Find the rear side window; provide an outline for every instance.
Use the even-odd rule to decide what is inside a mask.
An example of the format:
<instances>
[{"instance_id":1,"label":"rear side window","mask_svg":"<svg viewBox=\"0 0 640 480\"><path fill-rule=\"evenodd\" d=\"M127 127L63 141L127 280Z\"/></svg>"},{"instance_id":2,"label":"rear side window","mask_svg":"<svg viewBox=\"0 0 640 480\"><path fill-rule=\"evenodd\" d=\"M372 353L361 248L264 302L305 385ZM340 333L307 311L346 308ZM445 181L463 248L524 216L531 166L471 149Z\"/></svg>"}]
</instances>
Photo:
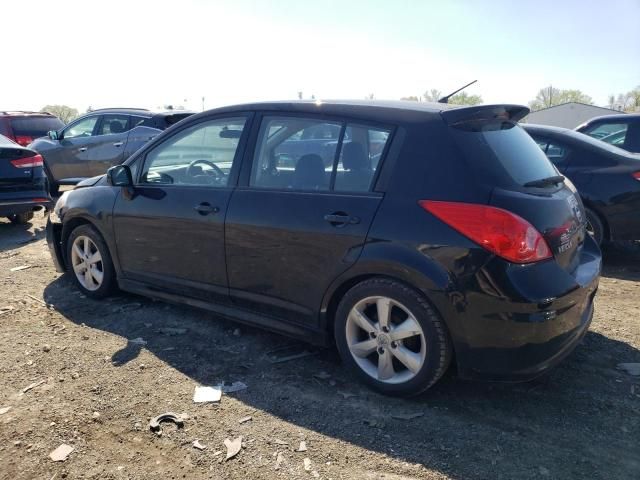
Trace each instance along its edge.
<instances>
[{"instance_id":1,"label":"rear side window","mask_svg":"<svg viewBox=\"0 0 640 480\"><path fill-rule=\"evenodd\" d=\"M366 192L370 189L391 131L369 126L296 117L265 117L262 123L251 174L250 186L265 188L322 191Z\"/></svg>"},{"instance_id":2,"label":"rear side window","mask_svg":"<svg viewBox=\"0 0 640 480\"><path fill-rule=\"evenodd\" d=\"M64 126L62 121L55 117L14 117L9 119L12 129L15 136L28 136L34 138L45 136L49 130L57 130Z\"/></svg>"},{"instance_id":3,"label":"rear side window","mask_svg":"<svg viewBox=\"0 0 640 480\"><path fill-rule=\"evenodd\" d=\"M498 186L507 187L517 184L522 186L529 182L558 175L557 171L536 143L522 128L511 122L499 121L501 122L461 124L450 129L468 164L474 169L474 173L485 182Z\"/></svg>"},{"instance_id":4,"label":"rear side window","mask_svg":"<svg viewBox=\"0 0 640 480\"><path fill-rule=\"evenodd\" d=\"M584 133L592 137L613 145L620 146L624 145L628 126L626 123L612 123L610 124L602 124L589 127L582 133Z\"/></svg>"}]
</instances>

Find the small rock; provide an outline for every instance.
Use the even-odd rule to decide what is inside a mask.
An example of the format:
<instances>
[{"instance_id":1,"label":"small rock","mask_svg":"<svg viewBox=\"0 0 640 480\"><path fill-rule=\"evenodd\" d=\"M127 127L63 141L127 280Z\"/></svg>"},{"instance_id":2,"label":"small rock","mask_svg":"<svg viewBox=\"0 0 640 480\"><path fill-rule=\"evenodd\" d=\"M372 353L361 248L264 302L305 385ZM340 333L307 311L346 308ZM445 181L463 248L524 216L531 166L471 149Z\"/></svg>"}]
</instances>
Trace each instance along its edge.
<instances>
[{"instance_id":1,"label":"small rock","mask_svg":"<svg viewBox=\"0 0 640 480\"><path fill-rule=\"evenodd\" d=\"M87 335L82 335L82 340L89 340L90 337Z\"/></svg>"},{"instance_id":2,"label":"small rock","mask_svg":"<svg viewBox=\"0 0 640 480\"><path fill-rule=\"evenodd\" d=\"M203 450L206 449L206 445L201 444L198 440L195 440L193 443L193 447L199 450Z\"/></svg>"},{"instance_id":3,"label":"small rock","mask_svg":"<svg viewBox=\"0 0 640 480\"><path fill-rule=\"evenodd\" d=\"M277 455L276 461L275 470L279 470L282 464L285 460L285 458L282 453L278 452Z\"/></svg>"},{"instance_id":4,"label":"small rock","mask_svg":"<svg viewBox=\"0 0 640 480\"><path fill-rule=\"evenodd\" d=\"M13 407L9 406L8 407L4 407L0 408L0 415L3 415L7 413Z\"/></svg>"},{"instance_id":5,"label":"small rock","mask_svg":"<svg viewBox=\"0 0 640 480\"><path fill-rule=\"evenodd\" d=\"M51 346L47 344L45 344L42 348L43 351L45 352L49 352L51 350Z\"/></svg>"},{"instance_id":6,"label":"small rock","mask_svg":"<svg viewBox=\"0 0 640 480\"><path fill-rule=\"evenodd\" d=\"M134 427L135 430L141 430L142 427L142 423L138 421L139 422L135 422Z\"/></svg>"},{"instance_id":7,"label":"small rock","mask_svg":"<svg viewBox=\"0 0 640 480\"><path fill-rule=\"evenodd\" d=\"M78 379L80 375L78 374L80 373L74 372L71 374L71 378L74 379Z\"/></svg>"},{"instance_id":8,"label":"small rock","mask_svg":"<svg viewBox=\"0 0 640 480\"><path fill-rule=\"evenodd\" d=\"M308 458L304 458L303 463L305 472L306 471L311 471L312 465L312 463L310 459Z\"/></svg>"},{"instance_id":9,"label":"small rock","mask_svg":"<svg viewBox=\"0 0 640 480\"><path fill-rule=\"evenodd\" d=\"M62 461L66 460L69 455L74 449L74 448L66 444L62 444L49 454L50 458L55 462Z\"/></svg>"},{"instance_id":10,"label":"small rock","mask_svg":"<svg viewBox=\"0 0 640 480\"><path fill-rule=\"evenodd\" d=\"M100 417L101 416L99 412L95 411L94 411L92 415L92 417L94 420L98 420Z\"/></svg>"},{"instance_id":11,"label":"small rock","mask_svg":"<svg viewBox=\"0 0 640 480\"><path fill-rule=\"evenodd\" d=\"M298 450L297 448L297 452L303 452L307 451L306 441L301 441Z\"/></svg>"},{"instance_id":12,"label":"small rock","mask_svg":"<svg viewBox=\"0 0 640 480\"><path fill-rule=\"evenodd\" d=\"M146 368L145 364L140 364L139 367L139 369L144 370Z\"/></svg>"},{"instance_id":13,"label":"small rock","mask_svg":"<svg viewBox=\"0 0 640 480\"><path fill-rule=\"evenodd\" d=\"M13 444L15 446L19 446L23 443L22 442L18 440L19 441L14 441Z\"/></svg>"},{"instance_id":14,"label":"small rock","mask_svg":"<svg viewBox=\"0 0 640 480\"><path fill-rule=\"evenodd\" d=\"M242 418L237 422L240 424L242 424L248 422L252 420L252 418L251 416L247 416Z\"/></svg>"}]
</instances>

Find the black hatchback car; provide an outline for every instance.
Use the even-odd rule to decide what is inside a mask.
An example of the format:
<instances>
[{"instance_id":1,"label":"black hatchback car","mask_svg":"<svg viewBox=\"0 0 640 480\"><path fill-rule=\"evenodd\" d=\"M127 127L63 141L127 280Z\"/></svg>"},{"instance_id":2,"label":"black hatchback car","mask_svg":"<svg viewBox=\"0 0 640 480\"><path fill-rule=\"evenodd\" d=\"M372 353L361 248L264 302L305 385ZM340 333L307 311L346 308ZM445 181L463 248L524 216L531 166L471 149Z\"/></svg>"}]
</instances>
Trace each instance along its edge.
<instances>
[{"instance_id":1,"label":"black hatchback car","mask_svg":"<svg viewBox=\"0 0 640 480\"><path fill-rule=\"evenodd\" d=\"M47 224L47 239L59 272L68 270L79 288L90 297L105 297L114 287L152 297L198 306L231 318L324 345L335 342L343 359L370 386L387 394L410 395L430 387L445 373L454 354L460 376L510 381L535 377L560 361L578 344L590 324L601 265L600 251L585 230L586 218L580 198L516 121L528 113L527 107L509 105L468 107L398 102L289 102L232 106L198 114L165 131L124 163L111 169L107 175L61 196ZM325 163L327 145L317 142L298 151L278 148L288 141L304 138L306 129L339 129L338 140L330 138L333 162Z\"/></svg>"},{"instance_id":2,"label":"black hatchback car","mask_svg":"<svg viewBox=\"0 0 640 480\"><path fill-rule=\"evenodd\" d=\"M0 134L0 217L7 217L12 223L21 224L29 222L34 217L34 211L49 207L51 202L48 192L46 176L43 169L43 160L39 154L18 144L4 136Z\"/></svg>"},{"instance_id":3,"label":"black hatchback car","mask_svg":"<svg viewBox=\"0 0 640 480\"><path fill-rule=\"evenodd\" d=\"M586 135L563 128L538 125L524 125L525 130L530 134L562 174L567 176L575 185L585 206L588 223L587 228L598 244L613 241L629 241L640 240L640 155L631 153Z\"/></svg>"},{"instance_id":4,"label":"black hatchback car","mask_svg":"<svg viewBox=\"0 0 640 480\"><path fill-rule=\"evenodd\" d=\"M154 112L144 109L122 108L110 108L91 111L57 130L50 130L46 137L36 139L28 146L41 154L44 158L46 172L48 176L52 193L57 195L60 185L73 185L86 178L104 174L109 167L121 163L147 142L163 130L192 114L193 112L174 110L162 112Z\"/></svg>"}]
</instances>

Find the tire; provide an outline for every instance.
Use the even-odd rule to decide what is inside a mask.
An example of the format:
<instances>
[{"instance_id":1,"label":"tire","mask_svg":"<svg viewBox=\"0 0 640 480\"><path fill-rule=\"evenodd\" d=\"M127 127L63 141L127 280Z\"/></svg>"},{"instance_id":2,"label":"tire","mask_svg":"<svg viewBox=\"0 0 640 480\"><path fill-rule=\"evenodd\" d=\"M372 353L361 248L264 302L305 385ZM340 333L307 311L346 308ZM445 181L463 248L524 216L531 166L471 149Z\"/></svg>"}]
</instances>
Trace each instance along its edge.
<instances>
[{"instance_id":1,"label":"tire","mask_svg":"<svg viewBox=\"0 0 640 480\"><path fill-rule=\"evenodd\" d=\"M34 212L32 211L27 211L29 212L25 212L8 216L9 220L14 224L26 224L30 222L33 218L34 216Z\"/></svg>"},{"instance_id":2,"label":"tire","mask_svg":"<svg viewBox=\"0 0 640 480\"><path fill-rule=\"evenodd\" d=\"M93 226L86 224L75 228L68 237L66 245L66 255L68 270L74 281L82 293L92 298L104 298L112 293L116 284L116 276L109 250L102 237ZM74 249L77 243L79 250ZM99 261L97 258L96 253L99 254Z\"/></svg>"},{"instance_id":3,"label":"tire","mask_svg":"<svg viewBox=\"0 0 640 480\"><path fill-rule=\"evenodd\" d=\"M350 289L341 300L336 311L335 326L335 337L337 348L344 363L365 383L378 392L393 396L413 396L425 391L437 382L446 371L451 361L453 350L445 324L428 302L425 297L403 283L390 279L379 277L364 281ZM388 311L389 325L387 329L381 328L378 319L380 308L383 312ZM355 311L364 313L366 329L362 327L362 319ZM375 344L374 352L370 351ZM381 366L381 358L385 359Z\"/></svg>"},{"instance_id":4,"label":"tire","mask_svg":"<svg viewBox=\"0 0 640 480\"><path fill-rule=\"evenodd\" d=\"M605 232L603 223L598 214L592 210L586 207L587 223L587 231L598 245L601 246L604 240L604 232Z\"/></svg>"}]
</instances>

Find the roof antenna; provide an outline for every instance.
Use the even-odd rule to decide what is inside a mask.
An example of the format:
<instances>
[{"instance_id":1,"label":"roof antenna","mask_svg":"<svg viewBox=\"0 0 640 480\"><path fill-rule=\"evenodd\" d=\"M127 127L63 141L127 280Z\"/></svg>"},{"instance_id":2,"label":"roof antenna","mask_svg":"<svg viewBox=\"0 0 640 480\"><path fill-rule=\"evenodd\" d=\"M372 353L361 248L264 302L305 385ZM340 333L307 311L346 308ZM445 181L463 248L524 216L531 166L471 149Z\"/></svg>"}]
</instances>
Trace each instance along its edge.
<instances>
[{"instance_id":1,"label":"roof antenna","mask_svg":"<svg viewBox=\"0 0 640 480\"><path fill-rule=\"evenodd\" d=\"M469 86L477 82L477 80L475 80L471 82L456 90L448 95L445 96L441 98L436 102L438 103L443 103L447 104L450 98L459 92L463 90Z\"/></svg>"}]
</instances>

